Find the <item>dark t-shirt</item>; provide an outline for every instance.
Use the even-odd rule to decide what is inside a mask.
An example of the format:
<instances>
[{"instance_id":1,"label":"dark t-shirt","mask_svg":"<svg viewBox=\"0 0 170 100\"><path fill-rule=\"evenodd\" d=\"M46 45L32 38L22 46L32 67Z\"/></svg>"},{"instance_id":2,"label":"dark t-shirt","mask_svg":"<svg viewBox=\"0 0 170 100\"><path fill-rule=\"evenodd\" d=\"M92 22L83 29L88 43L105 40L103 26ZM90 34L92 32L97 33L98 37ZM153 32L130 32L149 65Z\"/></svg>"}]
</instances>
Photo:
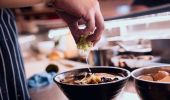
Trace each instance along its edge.
<instances>
[{"instance_id":1,"label":"dark t-shirt","mask_svg":"<svg viewBox=\"0 0 170 100\"><path fill-rule=\"evenodd\" d=\"M148 7L153 7L167 4L170 4L170 0L134 0L133 5L144 5Z\"/></svg>"}]
</instances>

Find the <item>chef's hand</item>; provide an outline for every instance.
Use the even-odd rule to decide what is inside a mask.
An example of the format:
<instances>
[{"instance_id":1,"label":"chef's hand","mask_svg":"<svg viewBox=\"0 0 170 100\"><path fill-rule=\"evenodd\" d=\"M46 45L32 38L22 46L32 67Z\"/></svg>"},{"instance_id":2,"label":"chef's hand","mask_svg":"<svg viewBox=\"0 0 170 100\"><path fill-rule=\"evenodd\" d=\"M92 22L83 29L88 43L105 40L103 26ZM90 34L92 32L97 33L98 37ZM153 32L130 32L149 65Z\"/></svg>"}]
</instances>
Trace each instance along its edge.
<instances>
[{"instance_id":1,"label":"chef's hand","mask_svg":"<svg viewBox=\"0 0 170 100\"><path fill-rule=\"evenodd\" d=\"M90 41L94 43L94 44L99 40L104 29L104 20L100 10L100 8L98 0L54 0L54 5L58 11L59 16L65 20L68 25L75 40L77 43L79 40L81 35L89 35L87 38L87 41ZM80 23L83 22L86 26L86 28L84 29L79 29L78 24L79 26L79 22ZM91 32L95 32L94 33L90 35Z\"/></svg>"}]
</instances>

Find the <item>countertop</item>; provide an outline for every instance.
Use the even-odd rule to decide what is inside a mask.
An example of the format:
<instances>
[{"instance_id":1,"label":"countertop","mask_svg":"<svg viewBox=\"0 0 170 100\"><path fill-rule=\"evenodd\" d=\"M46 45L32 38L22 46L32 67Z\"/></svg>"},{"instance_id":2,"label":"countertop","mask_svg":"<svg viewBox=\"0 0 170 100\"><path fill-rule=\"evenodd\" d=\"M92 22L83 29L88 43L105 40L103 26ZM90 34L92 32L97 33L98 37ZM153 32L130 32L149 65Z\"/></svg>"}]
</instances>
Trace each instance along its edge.
<instances>
[{"instance_id":1,"label":"countertop","mask_svg":"<svg viewBox=\"0 0 170 100\"><path fill-rule=\"evenodd\" d=\"M59 73L62 72L69 70L80 68L89 67L91 66L83 63L68 60L64 59L62 59L55 61L51 61L47 59L43 59L41 60L33 60L25 61L25 66L26 74L27 78L28 78L33 75L37 73L40 73L46 70L44 69L50 64L54 64L58 65L59 69ZM58 87L55 83L52 83L52 84L45 87L40 88L32 89L29 90L32 100L68 100L67 98ZM140 100L138 96L134 87L134 84L132 80L129 80L126 85L122 91L115 100ZM154 66L168 65L170 64L154 63L152 64L148 64Z\"/></svg>"},{"instance_id":2,"label":"countertop","mask_svg":"<svg viewBox=\"0 0 170 100\"><path fill-rule=\"evenodd\" d=\"M40 73L44 71L48 64L54 64L58 65L59 69L59 72L61 72L73 69L85 67L89 67L90 65L85 64L73 61L71 61L63 59L56 61L49 61L48 59L45 59L41 60L35 60L25 61L25 66L26 74L27 78L28 78L33 75L37 73ZM29 90L32 100L68 100L67 98L61 91L55 83L52 83L52 84L45 87L40 88L32 89ZM135 91L134 86L133 88L133 83L134 82L130 81L126 84L126 86L119 95L116 99L117 100L139 100L139 98Z\"/></svg>"},{"instance_id":3,"label":"countertop","mask_svg":"<svg viewBox=\"0 0 170 100\"><path fill-rule=\"evenodd\" d=\"M52 84L46 87L38 89L34 89L30 90L30 93L32 100L68 100L66 97L61 91L55 83ZM131 92L126 90L127 87L126 86L123 90L118 96L115 100L140 100L138 96L135 92Z\"/></svg>"}]
</instances>

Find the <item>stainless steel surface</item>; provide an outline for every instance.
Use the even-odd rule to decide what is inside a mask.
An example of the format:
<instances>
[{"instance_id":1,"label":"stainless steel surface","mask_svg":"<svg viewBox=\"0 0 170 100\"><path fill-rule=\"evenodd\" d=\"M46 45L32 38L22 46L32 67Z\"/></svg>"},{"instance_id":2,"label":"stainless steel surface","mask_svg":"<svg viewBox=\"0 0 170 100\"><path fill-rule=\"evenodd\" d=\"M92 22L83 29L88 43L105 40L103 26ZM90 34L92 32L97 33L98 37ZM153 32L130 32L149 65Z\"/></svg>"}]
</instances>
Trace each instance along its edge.
<instances>
[{"instance_id":1,"label":"stainless steel surface","mask_svg":"<svg viewBox=\"0 0 170 100\"><path fill-rule=\"evenodd\" d=\"M164 63L170 63L170 39L155 39L157 40L153 40L151 41L152 47L153 56L154 55L162 57L161 58L161 62Z\"/></svg>"},{"instance_id":2,"label":"stainless steel surface","mask_svg":"<svg viewBox=\"0 0 170 100\"><path fill-rule=\"evenodd\" d=\"M103 49L95 50L91 51L88 57L88 62L90 65L99 66L110 66L112 64L111 59L114 54L114 53L113 49L109 48L111 49Z\"/></svg>"}]
</instances>

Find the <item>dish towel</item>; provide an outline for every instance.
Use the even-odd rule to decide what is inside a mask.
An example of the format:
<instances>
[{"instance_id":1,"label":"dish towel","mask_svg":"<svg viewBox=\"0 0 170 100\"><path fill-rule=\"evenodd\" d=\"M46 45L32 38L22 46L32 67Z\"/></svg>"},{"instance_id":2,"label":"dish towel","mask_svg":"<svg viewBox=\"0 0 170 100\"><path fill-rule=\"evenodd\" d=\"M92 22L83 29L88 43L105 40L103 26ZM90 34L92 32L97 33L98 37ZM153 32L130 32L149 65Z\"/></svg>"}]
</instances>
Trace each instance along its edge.
<instances>
[{"instance_id":1,"label":"dish towel","mask_svg":"<svg viewBox=\"0 0 170 100\"><path fill-rule=\"evenodd\" d=\"M34 75L28 79L28 87L29 89L33 88L37 88L46 86L52 83L53 83L53 79L56 74L55 72L49 72L51 73L43 72L41 73L39 73Z\"/></svg>"}]
</instances>

